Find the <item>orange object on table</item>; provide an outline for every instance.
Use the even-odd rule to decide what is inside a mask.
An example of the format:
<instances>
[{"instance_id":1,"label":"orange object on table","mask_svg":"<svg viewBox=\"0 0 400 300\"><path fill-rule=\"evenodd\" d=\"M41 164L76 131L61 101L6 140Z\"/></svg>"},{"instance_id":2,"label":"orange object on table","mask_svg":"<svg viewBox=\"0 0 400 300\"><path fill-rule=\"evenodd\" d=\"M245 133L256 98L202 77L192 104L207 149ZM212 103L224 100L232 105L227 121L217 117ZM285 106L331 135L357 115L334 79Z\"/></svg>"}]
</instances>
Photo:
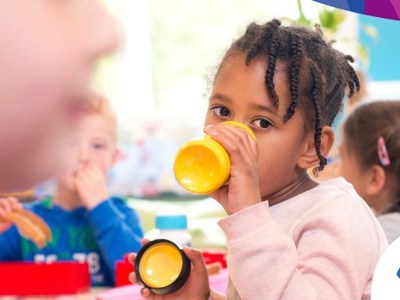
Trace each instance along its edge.
<instances>
[{"instance_id":1,"label":"orange object on table","mask_svg":"<svg viewBox=\"0 0 400 300\"><path fill-rule=\"evenodd\" d=\"M87 263L69 262L56 262L48 264L40 264L28 262L23 262L19 263L0 263L0 295L34 296L43 295L59 295L74 294L86 291L90 288L90 277Z\"/></svg>"}]
</instances>

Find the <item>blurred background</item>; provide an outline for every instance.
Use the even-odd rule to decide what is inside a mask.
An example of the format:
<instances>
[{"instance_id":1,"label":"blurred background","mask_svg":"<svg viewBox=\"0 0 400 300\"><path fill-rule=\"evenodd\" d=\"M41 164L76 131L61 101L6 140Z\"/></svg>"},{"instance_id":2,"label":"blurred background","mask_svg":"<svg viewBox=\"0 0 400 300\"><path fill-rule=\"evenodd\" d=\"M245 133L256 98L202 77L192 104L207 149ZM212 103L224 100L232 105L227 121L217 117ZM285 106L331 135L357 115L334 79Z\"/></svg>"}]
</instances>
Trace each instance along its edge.
<instances>
[{"instance_id":1,"label":"blurred background","mask_svg":"<svg viewBox=\"0 0 400 300\"><path fill-rule=\"evenodd\" d=\"M400 23L382 19L364 16L327 7L311 1L297 1L297 6L292 4L297 0L268 1L264 0L205 0L201 1L165 0L133 1L125 0L104 0L106 4L119 21L125 34L125 44L121 51L100 62L93 86L111 99L119 118L120 140L125 154L122 162L111 175L113 192L148 197L165 192L182 192L175 183L171 170L172 162L176 149L183 141L200 133L210 87L215 69L229 44L243 32L247 24L252 21L263 22L272 18L281 18L287 23L300 23L307 26L317 23L321 24L328 39L337 39L336 47L357 58L357 67L361 76L365 80L364 89L360 96L365 99L381 99L396 98L400 93L400 72L396 66L400 64L400 58L397 53L400 46L400 42L395 33L400 31Z\"/></svg>"},{"instance_id":2,"label":"blurred background","mask_svg":"<svg viewBox=\"0 0 400 300\"><path fill-rule=\"evenodd\" d=\"M327 7L309 0L245 0L204 0L200 1L166 0L133 1L129 0L104 0L105 4L119 21L125 36L124 47L116 54L100 61L93 83L93 88L111 99L119 120L119 139L124 156L109 175L110 193L129 197L133 206L139 211L146 231L154 226L154 215L160 212L183 210L188 214L192 231L199 231L194 245L223 245L222 232L219 236L215 222L224 213L212 199L205 202L193 201L196 197L185 193L176 183L173 175L172 166L176 150L185 141L201 133L208 96L214 73L225 51L234 39L243 33L247 24L253 21L262 23L273 18L280 18L286 24L301 24L307 27L319 22L328 40L335 39L337 48L357 58L356 66L364 87L359 96L350 103L346 100L344 112L336 119L335 126L338 135L341 122L351 106L360 101L400 99L400 58L398 54L400 23L372 17L363 16ZM47 183L34 189L37 197L51 192L52 183ZM207 226L216 233L211 237L206 237Z\"/></svg>"}]
</instances>

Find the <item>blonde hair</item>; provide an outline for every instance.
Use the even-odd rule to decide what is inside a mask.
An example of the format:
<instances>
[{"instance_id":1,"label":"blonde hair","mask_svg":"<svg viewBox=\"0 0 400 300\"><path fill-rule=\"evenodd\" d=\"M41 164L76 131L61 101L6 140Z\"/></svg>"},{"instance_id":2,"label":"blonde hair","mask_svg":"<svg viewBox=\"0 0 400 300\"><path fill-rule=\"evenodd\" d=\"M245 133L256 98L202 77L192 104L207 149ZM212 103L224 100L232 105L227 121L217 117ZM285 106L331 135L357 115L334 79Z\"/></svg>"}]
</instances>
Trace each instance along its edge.
<instances>
[{"instance_id":1,"label":"blonde hair","mask_svg":"<svg viewBox=\"0 0 400 300\"><path fill-rule=\"evenodd\" d=\"M107 122L110 126L112 131L113 139L116 140L117 134L117 118L115 113L111 105L109 100L104 96L99 95L94 93L92 93L79 100L78 111L79 116L94 115L99 115L103 117Z\"/></svg>"}]
</instances>

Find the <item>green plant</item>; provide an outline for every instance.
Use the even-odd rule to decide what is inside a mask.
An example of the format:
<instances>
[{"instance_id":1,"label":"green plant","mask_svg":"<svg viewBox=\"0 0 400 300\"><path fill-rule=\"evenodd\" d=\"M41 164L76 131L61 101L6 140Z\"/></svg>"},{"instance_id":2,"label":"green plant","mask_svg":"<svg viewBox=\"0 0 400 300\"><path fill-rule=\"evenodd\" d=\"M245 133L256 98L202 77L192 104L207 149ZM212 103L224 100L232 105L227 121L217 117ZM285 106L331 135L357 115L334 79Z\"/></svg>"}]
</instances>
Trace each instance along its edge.
<instances>
[{"instance_id":1,"label":"green plant","mask_svg":"<svg viewBox=\"0 0 400 300\"><path fill-rule=\"evenodd\" d=\"M338 39L338 32L346 19L346 12L340 9L330 8L325 7L320 9L317 22L320 24L321 28L328 40L334 40ZM310 18L306 17L303 10L302 4L302 0L297 0L297 4L299 16L296 20L285 18L283 19L291 24L298 24L309 27L313 27L314 21ZM369 64L369 49L357 39L356 44L357 56L360 60L364 68L367 68ZM364 33L372 39L376 41L378 40L378 33L375 27L368 25L362 25L360 28ZM341 41L345 43L350 43L349 39L342 38Z\"/></svg>"}]
</instances>

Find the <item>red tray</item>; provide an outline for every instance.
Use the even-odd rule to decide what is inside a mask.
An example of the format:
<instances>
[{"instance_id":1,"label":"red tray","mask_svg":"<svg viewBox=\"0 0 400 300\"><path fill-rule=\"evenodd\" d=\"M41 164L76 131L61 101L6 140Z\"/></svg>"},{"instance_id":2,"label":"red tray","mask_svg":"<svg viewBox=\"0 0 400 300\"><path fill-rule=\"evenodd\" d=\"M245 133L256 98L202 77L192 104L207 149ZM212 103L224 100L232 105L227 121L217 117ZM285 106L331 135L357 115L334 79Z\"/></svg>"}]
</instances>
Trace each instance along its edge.
<instances>
[{"instance_id":1,"label":"red tray","mask_svg":"<svg viewBox=\"0 0 400 300\"><path fill-rule=\"evenodd\" d=\"M90 289L90 277L87 263L69 262L57 262L49 264L27 263L0 263L0 295L11 295L26 296L76 294Z\"/></svg>"},{"instance_id":2,"label":"red tray","mask_svg":"<svg viewBox=\"0 0 400 300\"><path fill-rule=\"evenodd\" d=\"M223 268L227 268L226 253L226 252L215 250L203 250L202 253L204 260L206 264L209 264L217 262L221 263L221 264Z\"/></svg>"},{"instance_id":3,"label":"red tray","mask_svg":"<svg viewBox=\"0 0 400 300\"><path fill-rule=\"evenodd\" d=\"M129 285L131 284L129 280L129 274L134 271L134 267L128 260L128 254L126 254L123 259L124 260L117 261L115 265L115 286L118 287L122 286Z\"/></svg>"}]
</instances>

